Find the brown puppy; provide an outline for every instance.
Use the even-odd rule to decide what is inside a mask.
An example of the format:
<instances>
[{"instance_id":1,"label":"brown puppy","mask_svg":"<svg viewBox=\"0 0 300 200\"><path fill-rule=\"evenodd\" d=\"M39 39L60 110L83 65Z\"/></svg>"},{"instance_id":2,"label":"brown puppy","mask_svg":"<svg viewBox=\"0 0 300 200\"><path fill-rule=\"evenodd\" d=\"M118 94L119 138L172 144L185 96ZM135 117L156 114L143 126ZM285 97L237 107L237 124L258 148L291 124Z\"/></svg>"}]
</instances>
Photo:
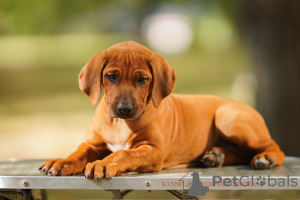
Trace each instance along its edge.
<instances>
[{"instance_id":1,"label":"brown puppy","mask_svg":"<svg viewBox=\"0 0 300 200\"><path fill-rule=\"evenodd\" d=\"M45 162L40 169L41 173L47 175L70 175L85 171L85 177L97 179L104 177L108 178L120 175L125 172L152 172L159 171L163 168L202 165L208 167L248 163L255 169L266 169L283 163L285 155L271 138L264 121L260 114L252 108L244 104L234 101L219 97L206 95L183 95L171 94L175 86L176 76L175 72L161 56L134 42L124 42L115 45L91 58L81 71L79 75L79 82L80 88L91 100L94 105L98 103L102 84L104 91L104 95L97 109L84 141L75 152L65 159L58 159Z\"/></svg>"}]
</instances>

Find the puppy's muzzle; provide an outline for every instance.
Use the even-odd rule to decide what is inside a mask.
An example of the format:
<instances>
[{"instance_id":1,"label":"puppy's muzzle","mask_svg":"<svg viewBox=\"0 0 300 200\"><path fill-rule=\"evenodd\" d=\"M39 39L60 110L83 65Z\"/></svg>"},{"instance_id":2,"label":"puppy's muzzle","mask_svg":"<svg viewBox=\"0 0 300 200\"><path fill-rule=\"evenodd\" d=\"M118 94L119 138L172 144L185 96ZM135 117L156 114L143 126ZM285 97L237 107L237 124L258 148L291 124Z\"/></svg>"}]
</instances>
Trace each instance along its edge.
<instances>
[{"instance_id":1,"label":"puppy's muzzle","mask_svg":"<svg viewBox=\"0 0 300 200\"><path fill-rule=\"evenodd\" d=\"M130 115L133 109L133 105L132 103L120 102L117 105L117 109L119 114L121 117L125 117Z\"/></svg>"}]
</instances>

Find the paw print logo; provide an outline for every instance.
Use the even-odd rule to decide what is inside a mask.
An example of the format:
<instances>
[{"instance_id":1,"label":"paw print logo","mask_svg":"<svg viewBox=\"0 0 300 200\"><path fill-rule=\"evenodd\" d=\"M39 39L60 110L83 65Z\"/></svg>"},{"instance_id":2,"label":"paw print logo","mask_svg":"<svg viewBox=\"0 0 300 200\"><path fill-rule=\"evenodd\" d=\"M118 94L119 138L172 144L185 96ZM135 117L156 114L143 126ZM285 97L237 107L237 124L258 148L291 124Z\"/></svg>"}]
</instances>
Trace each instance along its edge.
<instances>
[{"instance_id":1,"label":"paw print logo","mask_svg":"<svg viewBox=\"0 0 300 200\"><path fill-rule=\"evenodd\" d=\"M266 184L265 177L258 176L260 177L256 178L257 180L256 184L257 184L262 187L263 186Z\"/></svg>"}]
</instances>

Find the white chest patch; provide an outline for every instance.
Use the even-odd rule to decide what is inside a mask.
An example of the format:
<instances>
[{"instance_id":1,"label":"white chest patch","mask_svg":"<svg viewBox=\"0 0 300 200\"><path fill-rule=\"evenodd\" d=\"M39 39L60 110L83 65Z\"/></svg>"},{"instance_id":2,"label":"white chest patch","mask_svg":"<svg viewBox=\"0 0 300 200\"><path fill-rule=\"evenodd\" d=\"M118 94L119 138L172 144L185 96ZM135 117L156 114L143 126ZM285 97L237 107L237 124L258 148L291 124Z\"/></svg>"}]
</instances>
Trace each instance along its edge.
<instances>
[{"instance_id":1,"label":"white chest patch","mask_svg":"<svg viewBox=\"0 0 300 200\"><path fill-rule=\"evenodd\" d=\"M127 125L123 119L115 118L114 120L109 123L99 123L98 127L97 126L98 122L94 122L94 127L96 127L96 132L98 132L102 137L107 144L110 144L120 146L125 146L119 144L123 144L127 143L128 140L132 133L132 132Z\"/></svg>"},{"instance_id":2,"label":"white chest patch","mask_svg":"<svg viewBox=\"0 0 300 200\"><path fill-rule=\"evenodd\" d=\"M114 144L106 143L109 149L113 152L120 150L128 150L130 147L131 146L127 143L116 143Z\"/></svg>"}]
</instances>

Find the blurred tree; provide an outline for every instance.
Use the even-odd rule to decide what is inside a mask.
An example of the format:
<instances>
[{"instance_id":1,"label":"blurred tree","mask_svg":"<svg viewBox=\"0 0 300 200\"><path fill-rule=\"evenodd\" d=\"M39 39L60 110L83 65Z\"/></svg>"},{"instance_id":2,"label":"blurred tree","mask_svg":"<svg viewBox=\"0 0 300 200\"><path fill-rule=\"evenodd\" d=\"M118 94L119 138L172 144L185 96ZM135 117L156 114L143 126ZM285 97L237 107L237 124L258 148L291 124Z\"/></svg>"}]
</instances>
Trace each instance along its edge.
<instances>
[{"instance_id":1,"label":"blurred tree","mask_svg":"<svg viewBox=\"0 0 300 200\"><path fill-rule=\"evenodd\" d=\"M299 132L300 128L300 0L276 0L272 1L258 0L243 0L241 4L239 15L241 31L250 45L250 49L255 72L258 80L257 103L257 109L264 117L268 126L272 136L279 144L282 149L287 155L294 156L300 156L299 146L300 136Z\"/></svg>"}]
</instances>

